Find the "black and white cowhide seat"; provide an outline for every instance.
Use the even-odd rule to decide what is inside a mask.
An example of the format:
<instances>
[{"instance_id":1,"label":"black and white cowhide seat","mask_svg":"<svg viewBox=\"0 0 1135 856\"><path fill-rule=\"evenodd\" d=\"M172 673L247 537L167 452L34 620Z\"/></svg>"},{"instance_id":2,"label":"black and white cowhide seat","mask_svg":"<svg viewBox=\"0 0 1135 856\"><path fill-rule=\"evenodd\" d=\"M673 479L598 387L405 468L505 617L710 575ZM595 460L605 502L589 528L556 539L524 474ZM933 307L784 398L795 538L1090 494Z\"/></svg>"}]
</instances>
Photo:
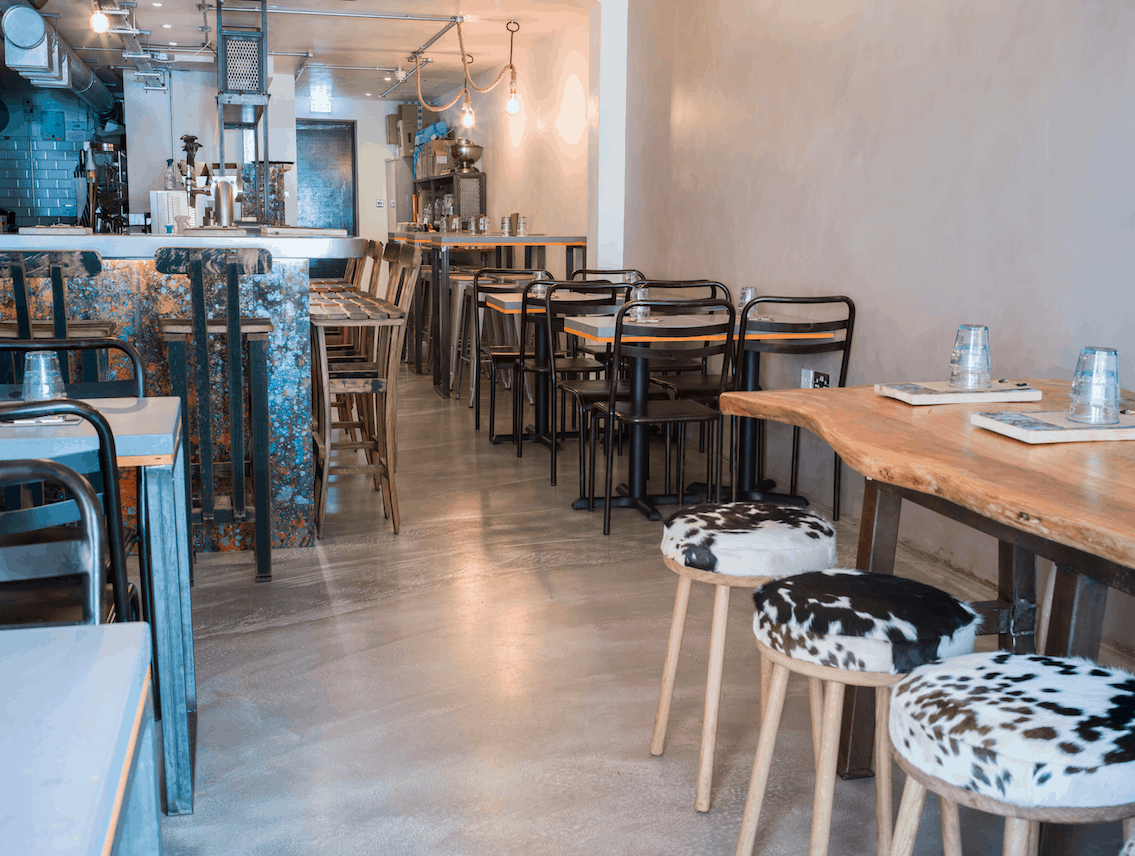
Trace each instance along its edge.
<instances>
[{"instance_id":1,"label":"black and white cowhide seat","mask_svg":"<svg viewBox=\"0 0 1135 856\"><path fill-rule=\"evenodd\" d=\"M940 796L951 824L956 824L956 803L1006 816L1005 854L1027 853L1030 821L1099 822L1124 819L1129 850L1135 851L1135 702L1135 675L1084 660L994 652L970 655L916 669L894 687L889 722L890 735L898 761L909 776L895 837L895 854L910 854L927 788Z\"/></svg>"},{"instance_id":2,"label":"black and white cowhide seat","mask_svg":"<svg viewBox=\"0 0 1135 856\"><path fill-rule=\"evenodd\" d=\"M895 674L905 673L923 664L972 652L978 621L977 614L970 606L931 586L895 576L840 569L803 574L763 586L755 594L754 633L761 644L794 659L838 669Z\"/></svg>"},{"instance_id":3,"label":"black and white cowhide seat","mask_svg":"<svg viewBox=\"0 0 1135 856\"><path fill-rule=\"evenodd\" d=\"M828 850L837 752L846 685L875 687L878 715L886 717L891 687L908 671L938 659L972 652L980 618L970 606L939 590L913 580L846 569L831 569L800 574L769 582L755 592L754 630L763 665L772 664L768 703L764 714L737 850L738 856L748 856L752 853L789 673L807 675L812 699L813 744L818 759L809 855L823 856ZM878 764L876 772L877 804L877 849L881 855L891 851L891 765ZM878 728L874 750L877 758L889 757L886 729Z\"/></svg>"},{"instance_id":4,"label":"black and white cowhide seat","mask_svg":"<svg viewBox=\"0 0 1135 856\"><path fill-rule=\"evenodd\" d=\"M664 557L683 567L732 576L779 577L831 567L835 562L835 532L832 523L819 515L801 508L764 502L734 502L722 504L703 504L680 510L665 521L661 548Z\"/></svg>"},{"instance_id":5,"label":"black and white cowhide seat","mask_svg":"<svg viewBox=\"0 0 1135 856\"><path fill-rule=\"evenodd\" d=\"M834 526L820 515L791 506L758 502L733 502L724 504L703 504L681 509L665 521L661 548L665 565L680 576L651 746L652 755L662 755L691 588L694 580L715 585L715 601L695 805L698 811L709 811L712 774L730 592L733 587L755 588L774 578L831 567L836 559Z\"/></svg>"}]
</instances>

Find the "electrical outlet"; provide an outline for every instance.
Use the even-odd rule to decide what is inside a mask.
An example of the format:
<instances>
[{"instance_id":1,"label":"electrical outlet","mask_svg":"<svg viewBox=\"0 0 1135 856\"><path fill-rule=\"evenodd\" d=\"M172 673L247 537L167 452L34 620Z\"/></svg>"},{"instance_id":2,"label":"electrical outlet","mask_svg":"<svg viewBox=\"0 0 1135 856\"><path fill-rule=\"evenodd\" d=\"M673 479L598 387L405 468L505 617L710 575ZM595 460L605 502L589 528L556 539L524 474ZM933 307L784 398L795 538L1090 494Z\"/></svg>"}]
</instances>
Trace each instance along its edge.
<instances>
[{"instance_id":1,"label":"electrical outlet","mask_svg":"<svg viewBox=\"0 0 1135 856\"><path fill-rule=\"evenodd\" d=\"M376 207L379 208L383 208L384 206L384 200L380 198L376 200Z\"/></svg>"},{"instance_id":2,"label":"electrical outlet","mask_svg":"<svg viewBox=\"0 0 1135 856\"><path fill-rule=\"evenodd\" d=\"M820 388L830 388L830 375L825 373L819 372L809 369L802 369L800 387L805 389Z\"/></svg>"}]
</instances>

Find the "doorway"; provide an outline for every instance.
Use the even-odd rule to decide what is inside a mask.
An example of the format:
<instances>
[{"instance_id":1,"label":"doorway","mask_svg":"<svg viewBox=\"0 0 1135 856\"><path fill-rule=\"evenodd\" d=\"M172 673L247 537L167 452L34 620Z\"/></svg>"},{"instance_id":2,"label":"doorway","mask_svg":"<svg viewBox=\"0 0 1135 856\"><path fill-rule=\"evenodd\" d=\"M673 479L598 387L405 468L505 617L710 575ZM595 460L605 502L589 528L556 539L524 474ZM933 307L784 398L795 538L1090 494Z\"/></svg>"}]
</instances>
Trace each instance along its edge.
<instances>
[{"instance_id":1,"label":"doorway","mask_svg":"<svg viewBox=\"0 0 1135 856\"><path fill-rule=\"evenodd\" d=\"M297 150L297 188L298 223L299 227L346 229L349 235L357 237L357 172L355 123L351 121L297 120L296 128ZM326 278L342 276L347 260L312 260L309 271L312 278Z\"/></svg>"}]
</instances>

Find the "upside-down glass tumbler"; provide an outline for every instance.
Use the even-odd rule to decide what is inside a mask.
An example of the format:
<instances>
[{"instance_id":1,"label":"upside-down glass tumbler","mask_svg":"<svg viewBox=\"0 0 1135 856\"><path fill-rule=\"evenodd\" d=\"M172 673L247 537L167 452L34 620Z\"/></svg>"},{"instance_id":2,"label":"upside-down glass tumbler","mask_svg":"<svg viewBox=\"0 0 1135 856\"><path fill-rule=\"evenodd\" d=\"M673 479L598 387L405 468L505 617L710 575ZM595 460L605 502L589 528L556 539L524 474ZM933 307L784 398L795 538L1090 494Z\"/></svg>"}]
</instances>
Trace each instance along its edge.
<instances>
[{"instance_id":1,"label":"upside-down glass tumbler","mask_svg":"<svg viewBox=\"0 0 1135 856\"><path fill-rule=\"evenodd\" d=\"M1117 424L1119 420L1119 404L1120 390L1118 376L1118 357L1116 349L1090 346L1081 350L1070 393L1071 403L1068 416L1070 421L1089 424Z\"/></svg>"}]
</instances>

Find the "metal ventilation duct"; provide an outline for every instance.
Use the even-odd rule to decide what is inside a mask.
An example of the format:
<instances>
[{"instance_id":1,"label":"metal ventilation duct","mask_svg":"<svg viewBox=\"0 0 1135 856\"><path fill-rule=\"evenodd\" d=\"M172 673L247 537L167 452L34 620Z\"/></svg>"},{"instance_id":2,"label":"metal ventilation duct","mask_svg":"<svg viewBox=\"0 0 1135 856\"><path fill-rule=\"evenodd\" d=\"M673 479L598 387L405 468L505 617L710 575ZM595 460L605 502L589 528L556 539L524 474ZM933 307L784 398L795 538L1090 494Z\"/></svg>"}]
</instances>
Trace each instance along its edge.
<instances>
[{"instance_id":1,"label":"metal ventilation duct","mask_svg":"<svg viewBox=\"0 0 1135 856\"><path fill-rule=\"evenodd\" d=\"M114 99L110 92L37 11L27 6L12 6L6 10L0 20L5 42L5 64L37 87L69 89L103 116L113 111Z\"/></svg>"}]
</instances>

